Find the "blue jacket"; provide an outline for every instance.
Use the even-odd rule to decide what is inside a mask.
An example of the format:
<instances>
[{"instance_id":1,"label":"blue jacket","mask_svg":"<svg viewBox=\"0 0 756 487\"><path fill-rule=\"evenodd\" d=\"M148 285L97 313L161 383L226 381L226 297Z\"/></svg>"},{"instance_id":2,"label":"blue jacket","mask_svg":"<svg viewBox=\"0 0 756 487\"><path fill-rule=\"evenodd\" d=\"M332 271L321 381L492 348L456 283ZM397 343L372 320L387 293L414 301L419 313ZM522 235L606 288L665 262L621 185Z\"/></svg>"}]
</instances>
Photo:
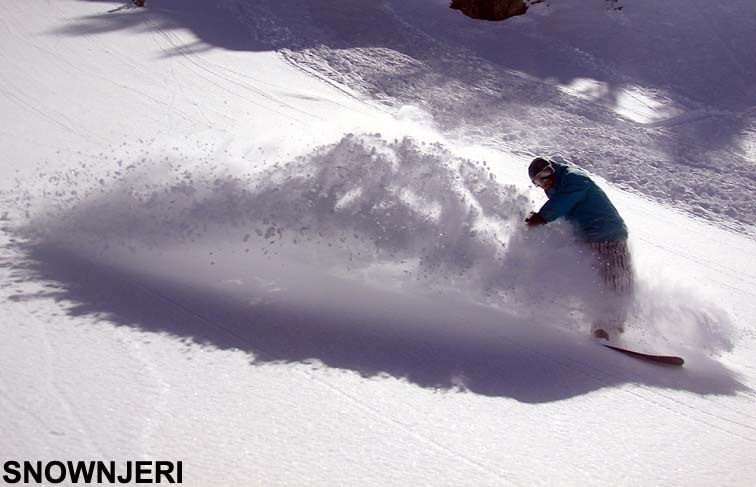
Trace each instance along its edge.
<instances>
[{"instance_id":1,"label":"blue jacket","mask_svg":"<svg viewBox=\"0 0 756 487\"><path fill-rule=\"evenodd\" d=\"M548 200L538 212L548 223L562 217L575 226L578 234L582 239L588 242L594 242L627 239L628 231L624 221L603 190L584 172L577 168L552 161L555 171L556 180L554 184L546 193Z\"/></svg>"}]
</instances>

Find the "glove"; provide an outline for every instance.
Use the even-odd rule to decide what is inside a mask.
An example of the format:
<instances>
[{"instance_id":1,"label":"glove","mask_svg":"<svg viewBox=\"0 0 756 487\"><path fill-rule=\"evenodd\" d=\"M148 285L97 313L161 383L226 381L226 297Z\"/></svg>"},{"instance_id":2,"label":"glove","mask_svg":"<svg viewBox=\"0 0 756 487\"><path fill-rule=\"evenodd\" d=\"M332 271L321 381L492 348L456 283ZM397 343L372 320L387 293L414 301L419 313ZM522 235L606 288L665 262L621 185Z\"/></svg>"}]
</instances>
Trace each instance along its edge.
<instances>
[{"instance_id":1,"label":"glove","mask_svg":"<svg viewBox=\"0 0 756 487\"><path fill-rule=\"evenodd\" d=\"M525 220L528 226L537 226L546 224L548 222L538 213L533 212L530 216Z\"/></svg>"}]
</instances>

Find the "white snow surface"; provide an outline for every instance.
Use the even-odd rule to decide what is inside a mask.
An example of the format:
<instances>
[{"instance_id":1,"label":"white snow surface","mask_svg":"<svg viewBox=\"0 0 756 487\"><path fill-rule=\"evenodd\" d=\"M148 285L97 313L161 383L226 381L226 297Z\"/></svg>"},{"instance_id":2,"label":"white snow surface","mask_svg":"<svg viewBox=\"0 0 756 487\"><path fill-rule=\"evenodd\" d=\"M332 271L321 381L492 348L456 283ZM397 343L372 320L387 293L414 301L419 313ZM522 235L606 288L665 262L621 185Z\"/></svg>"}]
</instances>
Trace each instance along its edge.
<instances>
[{"instance_id":1,"label":"white snow surface","mask_svg":"<svg viewBox=\"0 0 756 487\"><path fill-rule=\"evenodd\" d=\"M711 485L744 486L756 483L756 394L755 256L756 61L750 53L756 37L756 6L752 1L641 0L621 2L555 0L533 6L526 15L500 23L472 21L439 0L255 0L147 0L145 9L99 0L2 0L0 23L0 209L1 239L0 460L182 460L187 485ZM622 346L685 357L683 369L652 365L606 349L587 338L590 319L603 300L583 250L563 223L527 230L522 220L545 199L529 182L525 168L534 154L551 154L591 171L627 220L638 286Z\"/></svg>"}]
</instances>

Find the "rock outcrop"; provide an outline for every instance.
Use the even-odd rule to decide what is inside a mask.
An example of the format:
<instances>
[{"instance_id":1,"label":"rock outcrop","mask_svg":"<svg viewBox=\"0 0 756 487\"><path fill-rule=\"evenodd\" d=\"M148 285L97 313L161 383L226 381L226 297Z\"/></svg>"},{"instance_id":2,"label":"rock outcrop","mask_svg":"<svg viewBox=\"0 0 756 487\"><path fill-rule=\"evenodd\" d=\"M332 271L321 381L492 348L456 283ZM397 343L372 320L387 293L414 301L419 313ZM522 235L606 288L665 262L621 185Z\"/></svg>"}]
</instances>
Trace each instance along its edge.
<instances>
[{"instance_id":1,"label":"rock outcrop","mask_svg":"<svg viewBox=\"0 0 756 487\"><path fill-rule=\"evenodd\" d=\"M476 19L495 21L503 20L518 15L522 15L527 11L529 2L525 0L452 0L450 8L459 10L467 16Z\"/></svg>"}]
</instances>

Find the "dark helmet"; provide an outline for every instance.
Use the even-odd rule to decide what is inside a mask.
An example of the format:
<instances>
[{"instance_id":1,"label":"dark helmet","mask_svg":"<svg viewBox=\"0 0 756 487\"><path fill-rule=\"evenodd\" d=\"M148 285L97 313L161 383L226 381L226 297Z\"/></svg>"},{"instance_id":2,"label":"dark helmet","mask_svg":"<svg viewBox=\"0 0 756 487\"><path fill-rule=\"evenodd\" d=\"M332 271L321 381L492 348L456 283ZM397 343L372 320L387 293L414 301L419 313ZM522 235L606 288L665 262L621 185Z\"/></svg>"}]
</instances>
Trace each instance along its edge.
<instances>
[{"instance_id":1,"label":"dark helmet","mask_svg":"<svg viewBox=\"0 0 756 487\"><path fill-rule=\"evenodd\" d=\"M530 164L528 170L529 177L531 180L541 171L546 167L551 166L551 162L547 159L540 157L536 157Z\"/></svg>"}]
</instances>

